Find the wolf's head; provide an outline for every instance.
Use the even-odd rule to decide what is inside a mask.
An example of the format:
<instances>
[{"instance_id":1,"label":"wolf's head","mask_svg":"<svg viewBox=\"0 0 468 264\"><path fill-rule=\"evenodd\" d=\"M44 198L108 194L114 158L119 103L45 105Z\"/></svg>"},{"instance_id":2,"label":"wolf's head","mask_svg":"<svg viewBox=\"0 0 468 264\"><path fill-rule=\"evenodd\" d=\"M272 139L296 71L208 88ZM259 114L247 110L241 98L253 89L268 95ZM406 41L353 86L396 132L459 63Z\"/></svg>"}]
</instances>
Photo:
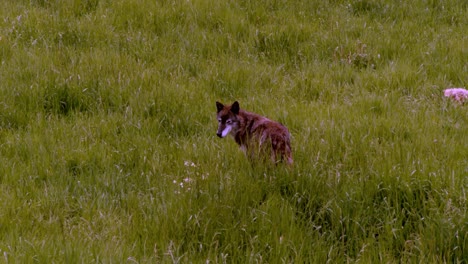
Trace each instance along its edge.
<instances>
[{"instance_id":1,"label":"wolf's head","mask_svg":"<svg viewBox=\"0 0 468 264\"><path fill-rule=\"evenodd\" d=\"M226 106L219 102L216 102L217 110L218 128L217 132L217 136L221 138L225 137L229 134L233 135L237 132L239 125L239 121L237 116L240 110L239 104L236 100L232 105Z\"/></svg>"}]
</instances>

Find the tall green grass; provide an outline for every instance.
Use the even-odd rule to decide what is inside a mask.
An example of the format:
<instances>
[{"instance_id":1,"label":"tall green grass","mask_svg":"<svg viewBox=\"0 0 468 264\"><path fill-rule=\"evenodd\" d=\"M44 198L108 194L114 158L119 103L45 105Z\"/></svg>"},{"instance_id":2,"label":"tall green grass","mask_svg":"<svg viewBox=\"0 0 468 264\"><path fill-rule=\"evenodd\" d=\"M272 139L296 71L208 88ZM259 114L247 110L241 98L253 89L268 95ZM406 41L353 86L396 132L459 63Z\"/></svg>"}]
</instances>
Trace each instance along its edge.
<instances>
[{"instance_id":1,"label":"tall green grass","mask_svg":"<svg viewBox=\"0 0 468 264\"><path fill-rule=\"evenodd\" d=\"M442 90L447 87L466 87L468 7L466 1L390 1L386 0L316 1L222 1L204 0L180 1L34 0L6 1L0 7L0 222L0 260L5 263L97 262L180 263L222 262L259 263L391 262L466 263L468 259L467 177L468 173L468 118L466 106L444 99ZM221 140L216 137L215 104L217 100L227 103L238 100L242 108L268 116L287 125L291 132L295 163L292 169L251 164L231 139Z\"/></svg>"}]
</instances>

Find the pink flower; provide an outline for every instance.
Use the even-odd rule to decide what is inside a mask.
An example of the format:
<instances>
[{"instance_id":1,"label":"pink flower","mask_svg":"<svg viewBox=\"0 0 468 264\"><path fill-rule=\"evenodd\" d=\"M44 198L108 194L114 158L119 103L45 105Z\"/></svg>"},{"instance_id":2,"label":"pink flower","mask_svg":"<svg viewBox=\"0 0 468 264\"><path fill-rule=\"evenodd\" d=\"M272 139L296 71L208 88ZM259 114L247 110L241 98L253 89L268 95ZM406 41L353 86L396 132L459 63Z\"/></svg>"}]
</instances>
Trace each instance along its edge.
<instances>
[{"instance_id":1,"label":"pink flower","mask_svg":"<svg viewBox=\"0 0 468 264\"><path fill-rule=\"evenodd\" d=\"M468 90L467 90L463 88L450 88L444 90L444 96L447 97L454 99L454 100L459 102L463 102L466 100L468 100Z\"/></svg>"}]
</instances>

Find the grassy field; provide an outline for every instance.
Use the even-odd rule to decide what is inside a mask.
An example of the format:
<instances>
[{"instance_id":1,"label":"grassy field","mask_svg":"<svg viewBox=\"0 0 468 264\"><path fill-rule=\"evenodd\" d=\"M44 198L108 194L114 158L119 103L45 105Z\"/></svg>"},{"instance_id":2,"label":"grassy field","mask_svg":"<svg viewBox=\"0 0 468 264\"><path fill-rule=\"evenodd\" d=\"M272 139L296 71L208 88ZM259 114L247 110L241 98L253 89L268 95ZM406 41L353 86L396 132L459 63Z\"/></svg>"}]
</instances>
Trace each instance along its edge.
<instances>
[{"instance_id":1,"label":"grassy field","mask_svg":"<svg viewBox=\"0 0 468 264\"><path fill-rule=\"evenodd\" d=\"M352 263L468 263L468 107L443 98L443 88L468 86L468 2L464 0L417 0L413 1L369 0L291 1L279 0L175 0L3 0L0 13L0 263ZM282 122L291 130L295 164L292 168L251 165L232 139L217 139L216 100L229 104L238 99L241 107Z\"/></svg>"}]
</instances>

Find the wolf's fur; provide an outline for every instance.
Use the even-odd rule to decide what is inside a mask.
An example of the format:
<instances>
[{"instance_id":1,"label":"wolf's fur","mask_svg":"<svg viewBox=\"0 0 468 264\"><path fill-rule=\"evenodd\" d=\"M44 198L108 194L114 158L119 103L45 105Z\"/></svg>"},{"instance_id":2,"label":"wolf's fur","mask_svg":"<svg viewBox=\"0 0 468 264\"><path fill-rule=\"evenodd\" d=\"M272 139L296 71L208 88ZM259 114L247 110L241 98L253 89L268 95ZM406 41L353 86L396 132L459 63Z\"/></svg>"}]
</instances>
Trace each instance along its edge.
<instances>
[{"instance_id":1,"label":"wolf's fur","mask_svg":"<svg viewBox=\"0 0 468 264\"><path fill-rule=\"evenodd\" d=\"M226 106L219 102L216 102L217 110L218 127L217 136L222 138L230 134L243 151L251 158L257 158L254 156L262 156L263 159L270 151L270 157L274 163L284 160L289 164L293 163L290 141L290 134L286 127L279 123L257 114L241 110L237 101L230 105Z\"/></svg>"}]
</instances>

